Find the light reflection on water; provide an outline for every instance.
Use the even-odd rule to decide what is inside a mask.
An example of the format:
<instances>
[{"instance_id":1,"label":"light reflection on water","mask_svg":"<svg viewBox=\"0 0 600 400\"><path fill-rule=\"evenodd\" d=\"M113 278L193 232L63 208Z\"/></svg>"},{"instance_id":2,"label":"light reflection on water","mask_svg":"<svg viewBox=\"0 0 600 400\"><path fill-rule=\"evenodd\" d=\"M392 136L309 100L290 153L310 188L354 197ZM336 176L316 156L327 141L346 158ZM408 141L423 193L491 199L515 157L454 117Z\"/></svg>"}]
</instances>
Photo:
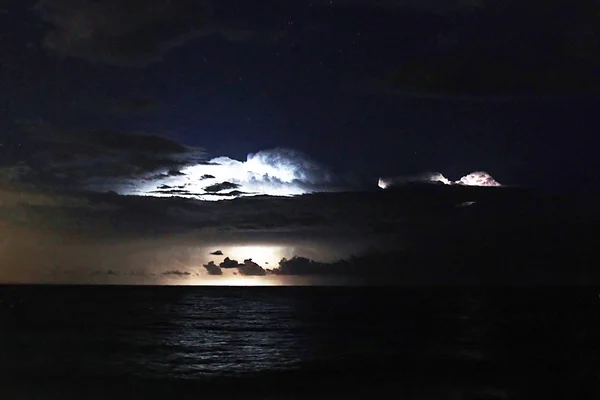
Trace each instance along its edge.
<instances>
[{"instance_id":1,"label":"light reflection on water","mask_svg":"<svg viewBox=\"0 0 600 400\"><path fill-rule=\"evenodd\" d=\"M139 337L135 338L135 345L145 344L155 349L154 353L141 356L139 360L131 359L139 364L137 370L142 371L145 376L162 376L167 371L174 376L191 378L199 375L226 375L256 371L274 371L289 368L300 361L301 341L297 331L301 324L292 318L292 303L227 296L205 296L195 293L190 293L171 306L165 321L158 325L163 329L149 330L141 341Z\"/></svg>"},{"instance_id":2,"label":"light reflection on water","mask_svg":"<svg viewBox=\"0 0 600 400\"><path fill-rule=\"evenodd\" d=\"M572 392L583 393L597 383L598 357L597 339L600 334L600 314L597 303L597 292L573 291L516 291L512 292L429 289L372 288L262 288L117 287L0 287L0 379L17 377L28 383L50 377L51 381L78 382L87 377L106 377L191 379L220 376L250 377L266 387L280 379L286 384L324 377L322 382L332 380L336 388L368 378L382 379L396 389L415 382L433 390L456 392L456 397L432 396L428 398L598 398L594 396L566 396ZM549 397L562 387L567 390L559 396Z\"/></svg>"}]
</instances>

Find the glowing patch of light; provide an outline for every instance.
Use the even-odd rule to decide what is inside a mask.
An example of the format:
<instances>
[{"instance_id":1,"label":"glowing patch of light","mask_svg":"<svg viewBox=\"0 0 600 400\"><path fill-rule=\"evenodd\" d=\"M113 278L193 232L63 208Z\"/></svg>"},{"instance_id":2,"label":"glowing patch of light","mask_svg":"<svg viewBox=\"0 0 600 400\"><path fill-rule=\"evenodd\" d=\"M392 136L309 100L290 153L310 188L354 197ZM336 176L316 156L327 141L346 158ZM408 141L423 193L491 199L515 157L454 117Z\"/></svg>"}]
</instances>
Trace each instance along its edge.
<instances>
[{"instance_id":1,"label":"glowing patch of light","mask_svg":"<svg viewBox=\"0 0 600 400\"><path fill-rule=\"evenodd\" d=\"M240 276L234 276L232 277L225 277L211 280L211 283L216 285L223 286L273 286L279 284L274 281L273 277L268 277Z\"/></svg>"},{"instance_id":2,"label":"glowing patch of light","mask_svg":"<svg viewBox=\"0 0 600 400\"><path fill-rule=\"evenodd\" d=\"M244 162L225 157L217 157L208 162L188 166L182 169L180 174L161 177L150 177L144 180L138 181L128 190L121 190L122 194L127 194L160 197L183 197L204 200L224 200L242 196L264 195L281 196L291 196L314 192L320 190L329 183L332 177L326 169L315 163L300 153L286 149L276 149L263 151L253 154L249 154ZM222 188L218 186L227 182L233 187ZM315 189L318 185L321 189Z\"/></svg>"},{"instance_id":3,"label":"glowing patch of light","mask_svg":"<svg viewBox=\"0 0 600 400\"><path fill-rule=\"evenodd\" d=\"M242 246L238 246L224 247L223 249L224 255L241 262L246 259L251 259L264 268L277 267L280 260L284 257L290 257L292 251L289 247L283 246L259 245L244 245Z\"/></svg>"},{"instance_id":4,"label":"glowing patch of light","mask_svg":"<svg viewBox=\"0 0 600 400\"><path fill-rule=\"evenodd\" d=\"M494 186L498 187L502 185L493 179L487 172L477 171L464 176L459 180L452 182L443 175L439 173L430 173L407 177L379 178L378 185L380 188L385 189L391 186L406 184L411 182L432 183L442 183L446 185L484 186Z\"/></svg>"},{"instance_id":5,"label":"glowing patch of light","mask_svg":"<svg viewBox=\"0 0 600 400\"><path fill-rule=\"evenodd\" d=\"M378 182L378 186L383 189L385 189L391 186L410 183L414 182L435 183L442 183L448 185L452 184L452 182L440 173L435 172L433 173L426 173L413 176L406 176L386 178L379 178Z\"/></svg>"},{"instance_id":6,"label":"glowing patch of light","mask_svg":"<svg viewBox=\"0 0 600 400\"><path fill-rule=\"evenodd\" d=\"M457 184L471 186L501 186L501 184L494 180L488 173L481 171L476 171L478 172L473 172L463 177L459 180L455 182Z\"/></svg>"}]
</instances>

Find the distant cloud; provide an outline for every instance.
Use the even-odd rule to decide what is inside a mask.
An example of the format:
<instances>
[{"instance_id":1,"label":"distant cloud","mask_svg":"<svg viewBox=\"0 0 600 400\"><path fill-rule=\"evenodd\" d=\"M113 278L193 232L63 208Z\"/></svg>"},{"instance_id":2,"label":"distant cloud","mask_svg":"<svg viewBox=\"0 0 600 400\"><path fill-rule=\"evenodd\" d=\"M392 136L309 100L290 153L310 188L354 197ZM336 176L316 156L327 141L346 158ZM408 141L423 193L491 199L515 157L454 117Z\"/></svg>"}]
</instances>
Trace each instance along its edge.
<instances>
[{"instance_id":1,"label":"distant cloud","mask_svg":"<svg viewBox=\"0 0 600 400\"><path fill-rule=\"evenodd\" d=\"M481 171L476 171L462 177L456 181L452 181L448 179L440 173L427 173L409 176L404 176L383 178L379 178L378 185L381 189L386 189L390 187L416 183L425 183L451 185L480 186L502 186L488 173Z\"/></svg>"},{"instance_id":2,"label":"distant cloud","mask_svg":"<svg viewBox=\"0 0 600 400\"><path fill-rule=\"evenodd\" d=\"M455 183L470 186L501 186L501 184L496 181L492 176L485 172L481 171L477 171L464 176L459 180Z\"/></svg>"},{"instance_id":3,"label":"distant cloud","mask_svg":"<svg viewBox=\"0 0 600 400\"><path fill-rule=\"evenodd\" d=\"M215 264L214 261L210 261L208 264L204 264L203 266L207 271L209 275L222 275L222 271L220 267Z\"/></svg>"},{"instance_id":4,"label":"distant cloud","mask_svg":"<svg viewBox=\"0 0 600 400\"><path fill-rule=\"evenodd\" d=\"M229 257L226 257L223 262L222 261L219 265L220 268L228 269L233 268L238 268L240 265L238 261L230 259Z\"/></svg>"},{"instance_id":5,"label":"distant cloud","mask_svg":"<svg viewBox=\"0 0 600 400\"><path fill-rule=\"evenodd\" d=\"M51 181L55 184L68 184L71 188L82 187L104 191L115 190L121 184L126 185L130 179L142 181L161 179L182 175L180 169L191 164L196 164L204 158L203 151L188 147L166 137L156 134L140 132L91 131L64 129L43 121L19 120L20 128L34 146L28 157L27 164L32 170L31 176L36 176L40 183Z\"/></svg>"},{"instance_id":6,"label":"distant cloud","mask_svg":"<svg viewBox=\"0 0 600 400\"><path fill-rule=\"evenodd\" d=\"M117 271L110 269L109 270L103 271L96 270L91 272L91 276L118 276L119 274Z\"/></svg>"},{"instance_id":7,"label":"distant cloud","mask_svg":"<svg viewBox=\"0 0 600 400\"><path fill-rule=\"evenodd\" d=\"M50 276L54 262L66 271L77 271L90 282L92 270L99 279L118 275L121 282L139 276L138 282L160 283L161 278L183 279L197 274L197 269L203 262L208 275L218 275L221 266L241 275L313 276L351 279L358 283L393 284L475 282L540 282L552 274L555 283L567 278L577 282L597 280L593 255L597 233L594 227L598 220L595 197L583 204L577 196L556 201L531 192L502 188L490 190L474 187L440 185L431 190L378 191L355 193L324 193L293 198L262 197L237 199L231 202L204 202L173 198L161 199L111 194L58 192L11 183L0 186L1 212L0 277L10 279L24 278L41 280ZM206 262L210 251L219 246L248 239L264 243L275 238L290 245L306 239L335 248L352 240L380 245L378 250L347 257L348 246L338 262L316 261L319 254L282 260L271 272L248 258L242 263L226 257L222 264ZM465 202L476 202L470 207L455 207ZM555 260L570 259L568 267ZM259 257L251 252L239 257ZM229 276L232 271L220 271Z\"/></svg>"},{"instance_id":8,"label":"distant cloud","mask_svg":"<svg viewBox=\"0 0 600 400\"><path fill-rule=\"evenodd\" d=\"M249 154L244 162L224 156L214 158L210 160L187 166L179 170L181 176L171 176L157 175L153 176L154 182L132 182L133 187L131 191L120 191L124 194L152 195L165 197L175 195L204 200L219 200L243 196L270 195L289 196L315 192L325 192L340 191L360 187L359 180L336 176L325 166L313 160L307 155L295 150L286 148L273 148Z\"/></svg>"},{"instance_id":9,"label":"distant cloud","mask_svg":"<svg viewBox=\"0 0 600 400\"><path fill-rule=\"evenodd\" d=\"M204 190L211 193L218 192L226 190L236 189L240 187L240 185L235 183L229 182L222 182L205 187Z\"/></svg>"},{"instance_id":10,"label":"distant cloud","mask_svg":"<svg viewBox=\"0 0 600 400\"><path fill-rule=\"evenodd\" d=\"M185 276L190 276L191 274L190 272L186 271L170 270L172 271L169 271L163 272L163 275L168 276L180 276L178 277Z\"/></svg>"},{"instance_id":11,"label":"distant cloud","mask_svg":"<svg viewBox=\"0 0 600 400\"><path fill-rule=\"evenodd\" d=\"M238 268L240 275L251 276L263 276L267 274L267 272L261 266L254 262L250 259L246 259L243 264L241 264Z\"/></svg>"},{"instance_id":12,"label":"distant cloud","mask_svg":"<svg viewBox=\"0 0 600 400\"><path fill-rule=\"evenodd\" d=\"M379 178L378 182L378 186L383 189L393 186L398 185L417 182L426 183L432 183L451 184L451 181L446 178L445 176L440 173L436 172L432 172L430 173L425 173L414 175L393 177Z\"/></svg>"},{"instance_id":13,"label":"distant cloud","mask_svg":"<svg viewBox=\"0 0 600 400\"><path fill-rule=\"evenodd\" d=\"M208 254L214 255L218 255L219 256L223 255L223 252L221 250L217 250Z\"/></svg>"}]
</instances>

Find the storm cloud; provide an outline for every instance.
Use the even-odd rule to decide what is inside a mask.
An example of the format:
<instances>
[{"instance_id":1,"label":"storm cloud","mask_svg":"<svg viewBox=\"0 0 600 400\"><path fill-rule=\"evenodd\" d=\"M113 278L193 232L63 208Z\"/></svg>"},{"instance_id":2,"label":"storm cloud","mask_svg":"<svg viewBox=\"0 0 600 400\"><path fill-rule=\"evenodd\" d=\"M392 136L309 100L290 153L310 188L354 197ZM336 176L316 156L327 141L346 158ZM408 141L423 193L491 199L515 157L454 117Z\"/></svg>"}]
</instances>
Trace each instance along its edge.
<instances>
[{"instance_id":1,"label":"storm cloud","mask_svg":"<svg viewBox=\"0 0 600 400\"><path fill-rule=\"evenodd\" d=\"M31 149L27 157L26 164L30 170L29 177L39 183L65 184L72 188L82 188L103 191L117 190L121 186L127 186L131 180L143 182L161 177L167 177L181 175L180 169L191 164L196 164L204 158L204 152L200 149L188 147L159 134L140 132L126 132L99 130L81 130L61 128L46 122L25 120L19 122L20 128L31 144Z\"/></svg>"},{"instance_id":2,"label":"storm cloud","mask_svg":"<svg viewBox=\"0 0 600 400\"><path fill-rule=\"evenodd\" d=\"M153 181L132 181L129 187L118 192L125 194L150 195L166 197L171 196L187 197L202 200L221 200L244 196L266 195L289 196L318 192L333 192L357 188L359 183L337 176L325 166L301 152L286 148L274 148L251 153L247 157L245 161L236 160L226 156L218 157L181 168L178 174L158 175L153 176Z\"/></svg>"},{"instance_id":3,"label":"storm cloud","mask_svg":"<svg viewBox=\"0 0 600 400\"><path fill-rule=\"evenodd\" d=\"M0 192L1 276L4 281L35 281L70 282L89 279L91 271L115 271L110 279L141 279L145 282L160 283L160 277L201 283L200 271L210 275L230 275L235 271L241 276L269 276L268 271L249 257L265 262L264 245L239 249L235 256L245 259L244 264L226 257L219 266L209 253L219 247L230 253L234 244L276 242L295 247L301 241L310 241L306 249L319 245L330 249L332 262L319 259L319 252L308 254L299 249L286 251L299 257L282 260L270 275L283 278L314 276L317 284L322 277L347 278L356 283L398 284L459 282L464 283L534 282L542 276L552 282L596 276L590 264L599 217L592 204L587 207L572 200L550 199L524 190L456 185L431 185L417 190L411 187L360 193L323 193L293 197L252 197L220 202L204 202L187 199L122 196L115 194L65 193L13 184L3 184ZM350 242L378 246L373 251L361 252ZM568 270L556 263L568 255L570 261ZM467 201L474 202L470 207L456 207ZM134 278L128 271L141 271ZM528 266L531 259L540 261Z\"/></svg>"},{"instance_id":4,"label":"storm cloud","mask_svg":"<svg viewBox=\"0 0 600 400\"><path fill-rule=\"evenodd\" d=\"M205 268L209 275L211 275L218 276L223 274L223 273L220 267L216 265L214 261L210 261L209 263L203 265L204 269Z\"/></svg>"},{"instance_id":5,"label":"storm cloud","mask_svg":"<svg viewBox=\"0 0 600 400\"><path fill-rule=\"evenodd\" d=\"M248 276L263 276L267 274L264 268L251 260L253 259L246 259L243 264L238 267L238 270L241 275Z\"/></svg>"}]
</instances>

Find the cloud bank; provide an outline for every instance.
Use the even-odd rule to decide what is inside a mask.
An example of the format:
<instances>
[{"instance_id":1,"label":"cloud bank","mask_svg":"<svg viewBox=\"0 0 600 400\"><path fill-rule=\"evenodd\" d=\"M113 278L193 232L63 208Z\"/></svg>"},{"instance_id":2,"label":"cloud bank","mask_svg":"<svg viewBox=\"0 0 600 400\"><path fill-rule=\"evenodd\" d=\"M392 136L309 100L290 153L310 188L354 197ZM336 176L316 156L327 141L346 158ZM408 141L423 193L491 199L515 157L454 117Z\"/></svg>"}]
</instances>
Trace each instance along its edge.
<instances>
[{"instance_id":1,"label":"cloud bank","mask_svg":"<svg viewBox=\"0 0 600 400\"><path fill-rule=\"evenodd\" d=\"M244 162L227 157L219 157L203 162L183 167L177 174L164 173L129 182L127 187L116 191L122 194L163 197L184 197L202 200L223 200L243 196L265 195L288 196L317 192L325 192L342 190L348 186L343 180L335 176L329 169L300 152L285 148L276 148L249 154Z\"/></svg>"},{"instance_id":2,"label":"cloud bank","mask_svg":"<svg viewBox=\"0 0 600 400\"><path fill-rule=\"evenodd\" d=\"M456 181L451 181L440 173L428 173L411 176L405 176L386 178L379 178L378 182L378 186L383 189L386 189L390 187L415 183L426 183L450 185L481 186L496 187L501 186L492 176L485 172L481 171L476 171L462 177Z\"/></svg>"}]
</instances>

